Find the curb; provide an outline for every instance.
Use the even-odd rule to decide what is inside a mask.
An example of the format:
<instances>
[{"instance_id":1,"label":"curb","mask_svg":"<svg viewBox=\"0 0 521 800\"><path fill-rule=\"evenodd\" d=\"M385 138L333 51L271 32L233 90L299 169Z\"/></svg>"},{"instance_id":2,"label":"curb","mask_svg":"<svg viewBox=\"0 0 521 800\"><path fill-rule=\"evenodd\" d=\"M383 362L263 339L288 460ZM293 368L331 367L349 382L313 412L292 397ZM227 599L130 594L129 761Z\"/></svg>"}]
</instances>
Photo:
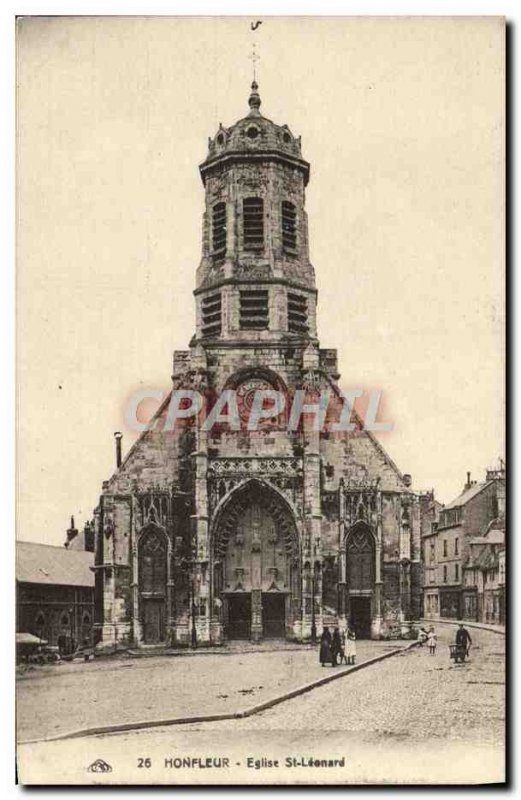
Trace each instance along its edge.
<instances>
[{"instance_id":1,"label":"curb","mask_svg":"<svg viewBox=\"0 0 521 800\"><path fill-rule=\"evenodd\" d=\"M419 644L416 640L407 645L379 655L360 663L310 682L264 702L241 711L192 716L178 717L156 720L123 723L111 725L82 729L42 739L28 740L17 744L23 745L77 738L136 730L141 730L156 727L246 718L301 695L319 687L373 665L393 656L406 652Z\"/></svg>"},{"instance_id":2,"label":"curb","mask_svg":"<svg viewBox=\"0 0 521 800\"><path fill-rule=\"evenodd\" d=\"M502 636L506 636L506 630L501 630L497 627L491 627L481 623L463 620L464 626L478 630L482 630L498 634ZM457 625L461 623L457 620L439 619L421 618L426 622L434 624Z\"/></svg>"}]
</instances>

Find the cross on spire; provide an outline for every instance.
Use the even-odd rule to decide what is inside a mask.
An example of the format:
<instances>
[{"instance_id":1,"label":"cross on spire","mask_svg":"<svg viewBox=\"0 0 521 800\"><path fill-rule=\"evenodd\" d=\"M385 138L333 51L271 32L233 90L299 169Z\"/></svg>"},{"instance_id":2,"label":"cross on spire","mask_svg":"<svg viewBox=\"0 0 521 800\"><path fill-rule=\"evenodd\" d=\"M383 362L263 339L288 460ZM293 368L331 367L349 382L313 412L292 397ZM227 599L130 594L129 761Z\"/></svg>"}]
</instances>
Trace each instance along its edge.
<instances>
[{"instance_id":1,"label":"cross on spire","mask_svg":"<svg viewBox=\"0 0 521 800\"><path fill-rule=\"evenodd\" d=\"M256 44L257 43L253 42L252 47L252 51L249 57L251 59L253 68L253 82L256 82L256 63L260 60L260 56L258 54L256 50Z\"/></svg>"}]
</instances>

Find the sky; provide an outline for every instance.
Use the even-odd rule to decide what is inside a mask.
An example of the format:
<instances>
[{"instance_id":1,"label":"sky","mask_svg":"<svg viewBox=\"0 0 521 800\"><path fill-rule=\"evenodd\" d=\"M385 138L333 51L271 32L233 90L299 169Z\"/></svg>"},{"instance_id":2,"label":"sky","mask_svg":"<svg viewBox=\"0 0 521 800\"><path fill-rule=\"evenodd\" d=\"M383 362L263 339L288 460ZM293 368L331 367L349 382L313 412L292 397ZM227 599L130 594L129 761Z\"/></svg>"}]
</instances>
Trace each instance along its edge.
<instances>
[{"instance_id":1,"label":"sky","mask_svg":"<svg viewBox=\"0 0 521 800\"><path fill-rule=\"evenodd\" d=\"M204 196L197 165L205 158L208 135L246 115L251 75L251 46L254 35L260 58L257 67L263 114L301 136L303 155L312 165L306 198L311 252L319 290L318 327L321 347L338 347L341 387L383 390L385 418L393 421L393 431L378 437L402 472L411 473L415 490L434 489L440 502L449 502L461 491L468 470L478 481L504 452L504 28L496 18L267 18L253 35L249 18L25 17L18 22L17 69L17 537L61 545L72 513L80 526L89 519L115 463L113 431L122 430L124 454L136 436L124 424L125 403L135 390L151 387L169 391L173 349L186 349L194 329L193 287L201 252L201 226Z\"/></svg>"}]
</instances>

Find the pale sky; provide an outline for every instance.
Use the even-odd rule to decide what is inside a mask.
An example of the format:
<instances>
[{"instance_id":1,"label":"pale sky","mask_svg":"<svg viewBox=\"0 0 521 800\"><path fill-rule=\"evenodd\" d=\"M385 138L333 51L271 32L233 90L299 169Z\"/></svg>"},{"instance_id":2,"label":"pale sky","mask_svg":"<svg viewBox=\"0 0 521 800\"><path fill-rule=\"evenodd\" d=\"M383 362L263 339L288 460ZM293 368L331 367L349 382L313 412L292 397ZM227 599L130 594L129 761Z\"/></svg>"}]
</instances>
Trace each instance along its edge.
<instances>
[{"instance_id":1,"label":"pale sky","mask_svg":"<svg viewBox=\"0 0 521 800\"><path fill-rule=\"evenodd\" d=\"M318 326L321 347L338 347L342 387L381 388L385 397L385 418L394 421L394 430L379 438L401 470L412 474L415 490L435 489L438 499L447 503L460 492L468 469L477 480L504 452L504 34L503 20L491 18L407 18L266 18L255 37L260 55L258 78L264 115L302 136L303 155L312 165L307 195L311 253L319 291ZM18 538L62 545L71 513L81 526L97 503L102 483L114 471L114 430L124 431L124 454L135 438L122 421L126 398L139 387L170 388L172 350L187 348L194 328L193 286L200 253L203 189L198 173L209 135L245 116L251 76L251 18L57 18L23 18L18 28Z\"/></svg>"}]
</instances>

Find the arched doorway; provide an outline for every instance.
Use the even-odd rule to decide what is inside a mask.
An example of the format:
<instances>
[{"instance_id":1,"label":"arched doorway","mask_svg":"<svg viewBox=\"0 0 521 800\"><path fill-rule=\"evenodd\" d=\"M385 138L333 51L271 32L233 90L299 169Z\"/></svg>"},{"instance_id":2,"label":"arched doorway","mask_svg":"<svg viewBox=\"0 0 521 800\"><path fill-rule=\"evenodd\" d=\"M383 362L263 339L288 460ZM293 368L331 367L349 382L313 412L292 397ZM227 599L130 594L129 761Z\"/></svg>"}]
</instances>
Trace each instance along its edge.
<instances>
[{"instance_id":1,"label":"arched doorway","mask_svg":"<svg viewBox=\"0 0 521 800\"><path fill-rule=\"evenodd\" d=\"M148 644L156 644L166 641L166 600L167 578L167 540L164 531L154 524L150 524L142 532L139 541L138 557L140 613L143 633L143 643Z\"/></svg>"},{"instance_id":2,"label":"arched doorway","mask_svg":"<svg viewBox=\"0 0 521 800\"><path fill-rule=\"evenodd\" d=\"M372 531L365 523L359 522L350 529L346 538L346 572L349 606L349 623L354 629L358 638L369 638L371 634L371 624L373 616L373 603L375 580L375 541Z\"/></svg>"},{"instance_id":3,"label":"arched doorway","mask_svg":"<svg viewBox=\"0 0 521 800\"><path fill-rule=\"evenodd\" d=\"M295 599L299 591L299 564L297 531L292 511L281 495L263 482L253 480L232 493L215 522L213 536L213 582L214 596L222 606L221 624L226 639L239 639L284 638L289 634L295 611Z\"/></svg>"}]
</instances>

